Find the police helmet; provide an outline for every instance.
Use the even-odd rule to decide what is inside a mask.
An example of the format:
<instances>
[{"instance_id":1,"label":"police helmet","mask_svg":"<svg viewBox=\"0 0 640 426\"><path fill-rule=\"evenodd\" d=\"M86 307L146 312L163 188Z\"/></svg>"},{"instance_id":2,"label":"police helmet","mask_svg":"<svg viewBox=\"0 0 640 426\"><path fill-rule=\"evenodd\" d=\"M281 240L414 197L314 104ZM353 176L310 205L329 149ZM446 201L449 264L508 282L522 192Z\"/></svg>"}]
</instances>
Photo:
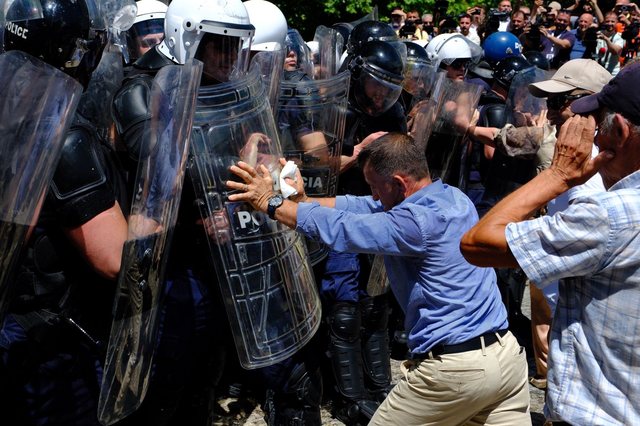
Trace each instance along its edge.
<instances>
[{"instance_id":1,"label":"police helmet","mask_svg":"<svg viewBox=\"0 0 640 426\"><path fill-rule=\"evenodd\" d=\"M160 43L161 39L151 38L146 37L153 34L164 35L164 21L167 8L166 4L157 0L140 0L136 2L137 8L137 13L133 25L127 32L127 43L129 54L129 62L133 62L138 58L147 50Z\"/></svg>"},{"instance_id":2,"label":"police helmet","mask_svg":"<svg viewBox=\"0 0 640 426\"><path fill-rule=\"evenodd\" d=\"M386 23L375 21L365 21L356 25L351 32L347 46L347 52L350 54L357 54L364 43L374 40L378 40L390 42L397 41L400 39L391 26Z\"/></svg>"},{"instance_id":3,"label":"police helmet","mask_svg":"<svg viewBox=\"0 0 640 426\"><path fill-rule=\"evenodd\" d=\"M401 56L393 46L383 41L375 40L362 44L359 54L352 59L348 67L351 73L352 91L357 106L366 114L370 116L379 116L392 107L399 97L402 91L403 73L404 68Z\"/></svg>"},{"instance_id":4,"label":"police helmet","mask_svg":"<svg viewBox=\"0 0 640 426\"><path fill-rule=\"evenodd\" d=\"M158 48L160 52L175 63L184 64L188 59L195 58L204 61L203 75L221 82L227 81L232 73L238 72L243 73L247 71L249 63L249 52L255 27L251 24L246 8L241 0L173 0L168 7L165 18L165 38ZM209 59L205 57L211 44L217 58L214 63L209 63Z\"/></svg>"},{"instance_id":5,"label":"police helmet","mask_svg":"<svg viewBox=\"0 0 640 426\"><path fill-rule=\"evenodd\" d=\"M509 32L494 32L485 39L482 46L484 50L484 59L491 63L495 63L512 56L521 56L522 52L522 47L518 38L513 34Z\"/></svg>"},{"instance_id":6,"label":"police helmet","mask_svg":"<svg viewBox=\"0 0 640 426\"><path fill-rule=\"evenodd\" d=\"M38 58L73 77L86 87L93 71L97 67L106 43L106 34L105 21L95 15L99 9L96 5L84 0L32 0L26 1L16 0L7 5L3 41L4 51L19 50Z\"/></svg>"},{"instance_id":7,"label":"police helmet","mask_svg":"<svg viewBox=\"0 0 640 426\"><path fill-rule=\"evenodd\" d=\"M434 80L436 72L435 68L430 63L425 49L417 43L406 40L403 42L407 48L407 59L404 72L403 89L414 96L423 97L427 95L430 90Z\"/></svg>"},{"instance_id":8,"label":"police helmet","mask_svg":"<svg viewBox=\"0 0 640 426\"><path fill-rule=\"evenodd\" d=\"M287 32L287 22L285 17L281 10L274 4L265 0L247 0L244 4L249 15L250 21L255 27L255 32L251 46L251 51L273 51L283 49Z\"/></svg>"},{"instance_id":9,"label":"police helmet","mask_svg":"<svg viewBox=\"0 0 640 426\"><path fill-rule=\"evenodd\" d=\"M550 69L550 65L549 61L543 53L538 51L528 51L523 54L526 59L533 65L543 70L547 71Z\"/></svg>"},{"instance_id":10,"label":"police helmet","mask_svg":"<svg viewBox=\"0 0 640 426\"><path fill-rule=\"evenodd\" d=\"M286 62L292 58L292 53L295 54L296 66L297 70L301 71L309 76L314 76L314 66L312 54L310 47L304 40L299 32L295 29L288 29L285 41L287 59L285 62L285 69L288 67Z\"/></svg>"},{"instance_id":11,"label":"police helmet","mask_svg":"<svg viewBox=\"0 0 640 426\"><path fill-rule=\"evenodd\" d=\"M495 66L493 74L495 81L505 88L509 88L514 77L519 73L527 69L532 68L532 64L526 60L523 56L511 56L502 60Z\"/></svg>"},{"instance_id":12,"label":"police helmet","mask_svg":"<svg viewBox=\"0 0 640 426\"><path fill-rule=\"evenodd\" d=\"M477 45L460 34L454 34L450 33L436 36L427 46L425 50L430 61L436 68L449 66L457 60L467 60L469 65L477 63L482 55L482 49Z\"/></svg>"}]
</instances>

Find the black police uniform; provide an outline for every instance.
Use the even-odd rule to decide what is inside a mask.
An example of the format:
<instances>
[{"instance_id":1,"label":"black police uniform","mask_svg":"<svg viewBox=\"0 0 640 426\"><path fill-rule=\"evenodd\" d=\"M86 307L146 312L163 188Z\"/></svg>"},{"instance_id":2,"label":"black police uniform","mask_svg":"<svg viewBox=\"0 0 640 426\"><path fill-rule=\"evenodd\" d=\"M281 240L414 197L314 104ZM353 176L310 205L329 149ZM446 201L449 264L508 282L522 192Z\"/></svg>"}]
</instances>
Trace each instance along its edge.
<instances>
[{"instance_id":1,"label":"black police uniform","mask_svg":"<svg viewBox=\"0 0 640 426\"><path fill-rule=\"evenodd\" d=\"M109 335L115 283L102 277L88 265L65 235L65 229L78 227L119 203L123 212L129 211L122 170L114 150L97 136L97 131L88 120L77 114L66 136L61 156L35 229L19 266L17 297L11 305L0 335L0 394L0 411L6 424L27 425L32 424L97 425L97 405L104 355L104 345Z\"/></svg>"}]
</instances>

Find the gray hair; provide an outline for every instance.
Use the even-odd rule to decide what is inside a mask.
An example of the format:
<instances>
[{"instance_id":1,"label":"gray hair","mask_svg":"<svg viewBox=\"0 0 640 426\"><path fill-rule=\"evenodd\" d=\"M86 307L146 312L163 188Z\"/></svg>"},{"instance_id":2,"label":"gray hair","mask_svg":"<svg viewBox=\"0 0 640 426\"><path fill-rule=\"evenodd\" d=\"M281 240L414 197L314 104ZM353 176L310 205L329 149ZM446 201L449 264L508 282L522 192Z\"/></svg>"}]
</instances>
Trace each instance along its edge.
<instances>
[{"instance_id":1,"label":"gray hair","mask_svg":"<svg viewBox=\"0 0 640 426\"><path fill-rule=\"evenodd\" d=\"M607 108L605 108L603 112L603 117L599 124L598 128L601 133L609 135L613 130L614 123L615 117L617 113ZM632 123L632 122L625 118L629 126L632 135L636 136L640 136L640 126ZM621 114L623 118L625 117Z\"/></svg>"}]
</instances>

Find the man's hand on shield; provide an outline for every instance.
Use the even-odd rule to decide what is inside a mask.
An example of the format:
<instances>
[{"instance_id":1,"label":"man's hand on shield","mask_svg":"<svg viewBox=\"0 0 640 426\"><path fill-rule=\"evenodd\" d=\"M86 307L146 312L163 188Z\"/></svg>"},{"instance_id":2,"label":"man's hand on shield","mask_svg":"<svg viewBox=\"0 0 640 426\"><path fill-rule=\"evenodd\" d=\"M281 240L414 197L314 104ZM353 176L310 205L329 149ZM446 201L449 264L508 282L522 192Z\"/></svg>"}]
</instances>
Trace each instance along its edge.
<instances>
[{"instance_id":1,"label":"man's hand on shield","mask_svg":"<svg viewBox=\"0 0 640 426\"><path fill-rule=\"evenodd\" d=\"M273 179L267 168L262 164L255 168L243 161L239 161L237 164L230 167L230 171L242 179L244 183L232 181L227 181L226 186L231 189L239 191L237 193L229 195L229 201L240 201L249 202L255 209L263 212L267 212L268 202L275 193L273 189L274 185Z\"/></svg>"}]
</instances>

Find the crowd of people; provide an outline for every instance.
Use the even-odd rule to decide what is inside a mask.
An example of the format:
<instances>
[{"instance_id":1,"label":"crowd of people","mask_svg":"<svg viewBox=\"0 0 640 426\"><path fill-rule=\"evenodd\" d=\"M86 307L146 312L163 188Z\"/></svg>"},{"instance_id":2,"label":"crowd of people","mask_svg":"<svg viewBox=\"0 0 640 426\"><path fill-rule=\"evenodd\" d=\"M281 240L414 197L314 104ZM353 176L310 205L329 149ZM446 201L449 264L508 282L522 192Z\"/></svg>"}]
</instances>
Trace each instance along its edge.
<instances>
[{"instance_id":1,"label":"crowd of people","mask_svg":"<svg viewBox=\"0 0 640 426\"><path fill-rule=\"evenodd\" d=\"M479 4L454 18L443 1L427 11L394 9L381 21L375 10L357 21L322 24L307 42L275 4L265 0L114 0L15 0L5 4L1 28L0 171L0 325L0 420L15 425L209 425L221 419L221 397L253 398L262 406L268 425L320 425L320 406L329 399L333 416L350 425L531 424L529 385L546 390L545 417L550 424L603 425L640 423L639 259L632 253L639 236L640 212L634 203L640 166L640 68L635 59L640 33L640 7L629 1L580 0L568 7L539 0L515 8L506 0L491 8ZM536 373L530 377L520 324L531 339ZM531 294L531 322L524 321L521 306L527 286ZM401 378L393 384L389 358L401 359Z\"/></svg>"},{"instance_id":2,"label":"crowd of people","mask_svg":"<svg viewBox=\"0 0 640 426\"><path fill-rule=\"evenodd\" d=\"M416 9L406 13L400 7L391 11L391 23L399 36L424 45L436 35L446 33L459 33L480 46L491 33L498 31L509 32L517 37L525 52L530 51L542 52L556 69L569 59L583 58L595 60L615 76L622 66L636 57L638 49L638 38L640 34L640 10L636 4L627 0L613 2L579 1L565 7L555 1L546 4L539 0L530 5L522 4L514 8L509 0L505 0L498 3L496 8L489 8L484 5L473 6L456 17L437 10L420 15ZM434 15L438 24L434 26Z\"/></svg>"}]
</instances>

